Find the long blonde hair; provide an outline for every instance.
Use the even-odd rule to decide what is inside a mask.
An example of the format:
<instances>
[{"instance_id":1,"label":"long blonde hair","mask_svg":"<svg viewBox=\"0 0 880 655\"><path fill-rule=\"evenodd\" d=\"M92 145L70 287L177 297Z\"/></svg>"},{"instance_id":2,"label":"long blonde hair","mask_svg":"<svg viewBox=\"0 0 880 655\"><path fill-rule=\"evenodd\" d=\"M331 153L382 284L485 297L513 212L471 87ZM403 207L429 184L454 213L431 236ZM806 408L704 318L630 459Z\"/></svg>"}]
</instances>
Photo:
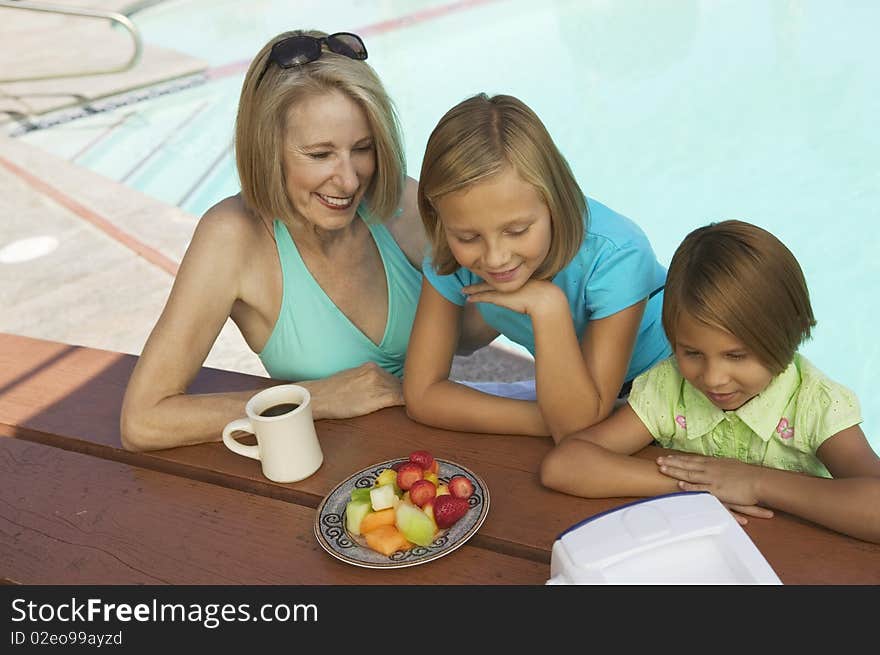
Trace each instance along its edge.
<instances>
[{"instance_id":1,"label":"long blonde hair","mask_svg":"<svg viewBox=\"0 0 880 655\"><path fill-rule=\"evenodd\" d=\"M585 233L586 200L565 159L558 150L545 126L534 112L520 100L508 95L488 96L483 92L463 101L448 111L440 120L428 140L420 174L418 194L419 211L433 250L433 264L438 274L450 274L459 267L449 247L435 205L440 196L462 189L498 173L507 166L512 167L521 178L539 191L550 212L552 236L549 254L534 274L538 278L550 278L570 262L580 247Z\"/></svg>"},{"instance_id":2,"label":"long blonde hair","mask_svg":"<svg viewBox=\"0 0 880 655\"><path fill-rule=\"evenodd\" d=\"M245 205L258 216L268 219L291 217L293 210L286 189L283 170L283 150L288 112L292 106L306 98L337 91L344 93L363 110L370 128L376 153L376 170L364 196L370 213L380 220L388 220L400 207L406 172L402 139L395 107L374 70L364 62L324 50L318 60L284 70L268 60L273 44L289 37L300 35L323 37L326 33L313 30L296 30L280 34L268 42L251 62L243 83L235 126L235 155Z\"/></svg>"}]
</instances>

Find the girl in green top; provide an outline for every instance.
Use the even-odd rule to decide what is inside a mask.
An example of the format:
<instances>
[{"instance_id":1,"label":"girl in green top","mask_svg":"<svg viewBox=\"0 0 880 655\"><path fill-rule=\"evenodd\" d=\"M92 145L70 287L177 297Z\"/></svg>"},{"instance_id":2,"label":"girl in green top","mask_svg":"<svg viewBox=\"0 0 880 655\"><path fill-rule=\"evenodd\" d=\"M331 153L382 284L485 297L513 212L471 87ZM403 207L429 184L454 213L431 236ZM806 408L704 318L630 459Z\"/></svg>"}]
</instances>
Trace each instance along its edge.
<instances>
[{"instance_id":1,"label":"girl in green top","mask_svg":"<svg viewBox=\"0 0 880 655\"><path fill-rule=\"evenodd\" d=\"M861 417L857 399L851 391L828 378L795 351L815 324L803 271L790 251L771 233L741 221L724 221L697 229L687 236L673 257L667 277L662 318L674 355L635 379L628 401L602 423L567 436L542 462L541 482L550 488L584 497L649 496L682 490L711 492L731 510L741 524L746 516L771 518L773 507L858 538L880 543L880 461L860 428ZM633 455L654 441L676 452L651 460Z\"/></svg>"}]
</instances>

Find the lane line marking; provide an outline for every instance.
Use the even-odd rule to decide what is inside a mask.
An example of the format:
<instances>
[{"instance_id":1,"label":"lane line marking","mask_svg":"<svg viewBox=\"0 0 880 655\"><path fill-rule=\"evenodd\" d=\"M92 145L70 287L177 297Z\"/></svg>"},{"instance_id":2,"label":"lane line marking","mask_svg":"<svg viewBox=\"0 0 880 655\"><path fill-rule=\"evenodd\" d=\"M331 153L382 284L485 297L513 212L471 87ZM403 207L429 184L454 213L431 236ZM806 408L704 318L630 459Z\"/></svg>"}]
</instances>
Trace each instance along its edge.
<instances>
[{"instance_id":1,"label":"lane line marking","mask_svg":"<svg viewBox=\"0 0 880 655\"><path fill-rule=\"evenodd\" d=\"M178 135L178 133L206 109L209 104L209 100L205 100L180 123L169 131L163 139L151 149L149 153L145 156L131 169L117 181L125 183L149 161L153 157Z\"/></svg>"},{"instance_id":2,"label":"lane line marking","mask_svg":"<svg viewBox=\"0 0 880 655\"><path fill-rule=\"evenodd\" d=\"M174 277L177 272L179 264L156 249L146 244L100 215L76 201L66 193L56 188L6 159L0 155L0 164L36 190L91 224L108 236ZM374 35L386 33L457 12L492 3L500 0L461 0L448 4L428 8L406 15L365 26L355 32L366 35ZM208 79L215 79L236 74L246 70L252 60L244 60L208 69L205 73Z\"/></svg>"},{"instance_id":3,"label":"lane line marking","mask_svg":"<svg viewBox=\"0 0 880 655\"><path fill-rule=\"evenodd\" d=\"M462 0L448 4L427 8L415 12L362 27L353 31L362 36L371 36L387 33L448 15L480 6L497 2L500 0ZM247 71L252 59L246 59L210 68L205 71L205 75L209 80L218 79L243 73Z\"/></svg>"},{"instance_id":4,"label":"lane line marking","mask_svg":"<svg viewBox=\"0 0 880 655\"><path fill-rule=\"evenodd\" d=\"M172 276L176 275L179 264L156 249L144 243L115 225L110 221L73 199L67 194L33 175L0 155L0 166L4 167L43 195L91 224L106 235L128 248L147 261L168 273Z\"/></svg>"}]
</instances>

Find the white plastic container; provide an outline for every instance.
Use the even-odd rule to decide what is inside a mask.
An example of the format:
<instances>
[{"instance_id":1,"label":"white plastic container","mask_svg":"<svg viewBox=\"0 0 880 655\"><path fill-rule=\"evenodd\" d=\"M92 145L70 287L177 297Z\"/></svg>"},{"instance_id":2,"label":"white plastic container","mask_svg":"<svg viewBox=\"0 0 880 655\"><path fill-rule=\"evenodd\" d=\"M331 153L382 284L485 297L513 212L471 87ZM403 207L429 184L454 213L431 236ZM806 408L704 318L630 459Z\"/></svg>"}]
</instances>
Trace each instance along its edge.
<instances>
[{"instance_id":1,"label":"white plastic container","mask_svg":"<svg viewBox=\"0 0 880 655\"><path fill-rule=\"evenodd\" d=\"M593 517L571 527L559 536L552 549L549 585L582 584L782 584L770 565L729 512L714 495L704 492L680 492L637 501Z\"/></svg>"}]
</instances>

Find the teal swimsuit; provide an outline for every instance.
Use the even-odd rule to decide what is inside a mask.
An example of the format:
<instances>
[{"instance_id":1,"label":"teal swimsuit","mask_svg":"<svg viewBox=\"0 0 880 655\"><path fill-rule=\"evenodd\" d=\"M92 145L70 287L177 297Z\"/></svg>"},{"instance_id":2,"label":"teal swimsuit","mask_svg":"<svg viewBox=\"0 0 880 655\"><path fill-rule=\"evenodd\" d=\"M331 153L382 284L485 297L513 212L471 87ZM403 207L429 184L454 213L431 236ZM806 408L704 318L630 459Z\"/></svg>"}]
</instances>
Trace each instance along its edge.
<instances>
[{"instance_id":1,"label":"teal swimsuit","mask_svg":"<svg viewBox=\"0 0 880 655\"><path fill-rule=\"evenodd\" d=\"M323 378L370 361L374 362L393 375L401 377L408 343L419 297L422 275L409 261L384 224L365 221L377 246L384 267L388 293L388 313L385 332L378 346L371 340L342 313L312 276L302 259L285 225L277 219L273 223L283 278L283 295L278 319L266 344L259 356L271 378L282 380L297 381Z\"/></svg>"}]
</instances>

